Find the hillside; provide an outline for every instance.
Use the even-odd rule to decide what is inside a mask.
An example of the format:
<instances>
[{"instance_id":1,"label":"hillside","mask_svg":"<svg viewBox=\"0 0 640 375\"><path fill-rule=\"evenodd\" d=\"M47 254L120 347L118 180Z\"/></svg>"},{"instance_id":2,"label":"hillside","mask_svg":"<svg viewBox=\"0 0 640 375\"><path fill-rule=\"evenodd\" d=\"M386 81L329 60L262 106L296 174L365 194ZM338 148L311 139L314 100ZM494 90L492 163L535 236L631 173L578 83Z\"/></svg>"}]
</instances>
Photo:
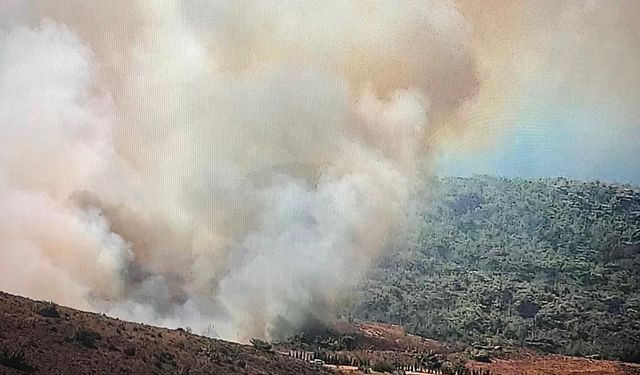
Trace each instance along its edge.
<instances>
[{"instance_id":1,"label":"hillside","mask_svg":"<svg viewBox=\"0 0 640 375\"><path fill-rule=\"evenodd\" d=\"M402 369L408 374L552 375L560 374L625 375L640 375L640 366L615 361L597 360L556 355L546 355L535 350L508 348L491 348L487 350L488 360L477 360L478 349L449 346L436 341L408 334L399 326L379 323L339 321L314 333L308 331L280 343L273 343L272 350L254 348L195 335L183 330L172 330L123 321L98 314L84 312L0 292L0 374L169 374L173 375L200 374L267 374L271 375L316 374L382 374L394 368ZM326 362L326 366L310 365L310 358L320 358ZM357 363L371 365L371 371L360 370Z\"/></svg>"},{"instance_id":2,"label":"hillside","mask_svg":"<svg viewBox=\"0 0 640 375\"><path fill-rule=\"evenodd\" d=\"M207 338L184 331L147 326L0 293L0 374L38 373L49 374L87 373L100 374L312 374L333 373L331 369L310 365L308 356L350 364L392 364L406 369L416 365L441 371L462 366L471 370L490 370L492 374L548 375L561 373L640 374L640 367L615 361L594 360L599 357L638 362L640 345L640 194L633 188L597 183L584 183L560 179L528 181L481 177L469 179L452 178L435 181L424 195L408 238L396 244L364 284L360 303L353 311L354 322L336 322L334 326L314 333L306 332L274 345L272 351ZM589 358L541 354L540 350ZM403 326L375 323L370 321L386 322Z\"/></svg>"},{"instance_id":3,"label":"hillside","mask_svg":"<svg viewBox=\"0 0 640 375\"><path fill-rule=\"evenodd\" d=\"M401 324L410 332L445 341L497 345L518 345L572 355L596 355L636 362L640 361L640 194L637 189L594 182L585 183L562 179L516 180L477 177L473 178L448 178L433 182L416 214L418 218L406 241L399 242L366 282L355 315L360 318Z\"/></svg>"},{"instance_id":4,"label":"hillside","mask_svg":"<svg viewBox=\"0 0 640 375\"><path fill-rule=\"evenodd\" d=\"M331 374L328 370L279 354L260 351L255 348L194 335L182 330L172 330L127 322L97 314L83 312L14 296L0 292L0 374L13 374L34 373L51 375L62 374L211 374L222 375L231 374L272 375Z\"/></svg>"}]
</instances>

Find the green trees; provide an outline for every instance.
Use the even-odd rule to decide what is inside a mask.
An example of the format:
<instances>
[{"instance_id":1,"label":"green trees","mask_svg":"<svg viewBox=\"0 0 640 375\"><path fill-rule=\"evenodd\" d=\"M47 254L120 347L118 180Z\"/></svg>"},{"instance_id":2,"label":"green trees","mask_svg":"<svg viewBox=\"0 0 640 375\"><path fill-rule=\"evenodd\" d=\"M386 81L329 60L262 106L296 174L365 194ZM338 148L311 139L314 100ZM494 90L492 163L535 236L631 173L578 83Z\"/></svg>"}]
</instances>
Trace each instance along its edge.
<instances>
[{"instance_id":1,"label":"green trees","mask_svg":"<svg viewBox=\"0 0 640 375\"><path fill-rule=\"evenodd\" d=\"M272 348L272 346L269 342L261 340L256 338L251 338L250 343L257 349L264 352L271 352Z\"/></svg>"},{"instance_id":2,"label":"green trees","mask_svg":"<svg viewBox=\"0 0 640 375\"><path fill-rule=\"evenodd\" d=\"M452 178L434 181L426 192L417 210L415 230L396 243L378 269L374 270L362 293L362 302L355 312L357 317L403 324L409 331L433 338L465 342L482 341L488 344L524 344L547 350L578 355L600 354L612 358L637 358L640 354L640 219L640 192L629 187L554 179L528 181L477 177L472 179Z\"/></svg>"}]
</instances>

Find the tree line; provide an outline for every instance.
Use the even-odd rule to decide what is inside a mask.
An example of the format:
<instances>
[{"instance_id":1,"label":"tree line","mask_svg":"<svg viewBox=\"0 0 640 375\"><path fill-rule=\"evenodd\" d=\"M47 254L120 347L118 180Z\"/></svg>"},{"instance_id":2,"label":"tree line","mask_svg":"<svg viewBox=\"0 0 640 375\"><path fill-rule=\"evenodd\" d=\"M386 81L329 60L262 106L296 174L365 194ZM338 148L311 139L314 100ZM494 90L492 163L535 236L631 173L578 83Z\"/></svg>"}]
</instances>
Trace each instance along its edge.
<instances>
[{"instance_id":1,"label":"tree line","mask_svg":"<svg viewBox=\"0 0 640 375\"><path fill-rule=\"evenodd\" d=\"M640 193L636 187L598 182L571 181L563 178L530 180L497 178L481 176L472 178L446 178L429 182L413 211L410 230L396 243L363 285L358 304L351 311L357 318L401 324L411 333L451 342L490 345L518 345L571 355L590 355L640 362Z\"/></svg>"}]
</instances>

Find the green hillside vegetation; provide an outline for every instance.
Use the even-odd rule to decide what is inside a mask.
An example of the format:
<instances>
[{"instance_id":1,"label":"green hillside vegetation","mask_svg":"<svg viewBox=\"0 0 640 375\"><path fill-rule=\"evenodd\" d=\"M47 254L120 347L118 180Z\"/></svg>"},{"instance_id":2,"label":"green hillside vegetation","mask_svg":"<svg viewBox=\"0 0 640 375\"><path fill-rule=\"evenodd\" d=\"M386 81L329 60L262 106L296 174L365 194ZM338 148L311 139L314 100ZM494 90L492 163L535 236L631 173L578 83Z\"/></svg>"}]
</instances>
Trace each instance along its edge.
<instances>
[{"instance_id":1,"label":"green hillside vegetation","mask_svg":"<svg viewBox=\"0 0 640 375\"><path fill-rule=\"evenodd\" d=\"M401 324L410 332L451 342L478 343L484 345L520 345L572 355L596 355L636 362L640 361L640 191L631 187L592 182L585 183L561 179L528 180L477 177L443 179L433 182L416 214L420 217L407 240L397 244L364 285L360 304L355 310L355 317Z\"/></svg>"}]
</instances>

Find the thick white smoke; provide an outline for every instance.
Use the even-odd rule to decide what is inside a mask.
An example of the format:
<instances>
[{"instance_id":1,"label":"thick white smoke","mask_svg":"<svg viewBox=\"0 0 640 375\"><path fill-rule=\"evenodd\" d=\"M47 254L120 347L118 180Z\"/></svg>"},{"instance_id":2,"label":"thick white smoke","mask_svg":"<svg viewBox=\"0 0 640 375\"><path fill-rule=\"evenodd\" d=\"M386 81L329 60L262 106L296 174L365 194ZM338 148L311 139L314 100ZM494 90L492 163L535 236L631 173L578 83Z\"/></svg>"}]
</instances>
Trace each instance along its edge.
<instances>
[{"instance_id":1,"label":"thick white smoke","mask_svg":"<svg viewBox=\"0 0 640 375\"><path fill-rule=\"evenodd\" d=\"M252 336L275 337L292 333L310 319L329 319L402 221L428 155L428 134L475 91L474 65L467 46L468 25L449 1L338 1L316 2L278 1L13 1L0 5L0 235L0 289L147 322L192 328L228 339L245 340Z\"/></svg>"}]
</instances>

